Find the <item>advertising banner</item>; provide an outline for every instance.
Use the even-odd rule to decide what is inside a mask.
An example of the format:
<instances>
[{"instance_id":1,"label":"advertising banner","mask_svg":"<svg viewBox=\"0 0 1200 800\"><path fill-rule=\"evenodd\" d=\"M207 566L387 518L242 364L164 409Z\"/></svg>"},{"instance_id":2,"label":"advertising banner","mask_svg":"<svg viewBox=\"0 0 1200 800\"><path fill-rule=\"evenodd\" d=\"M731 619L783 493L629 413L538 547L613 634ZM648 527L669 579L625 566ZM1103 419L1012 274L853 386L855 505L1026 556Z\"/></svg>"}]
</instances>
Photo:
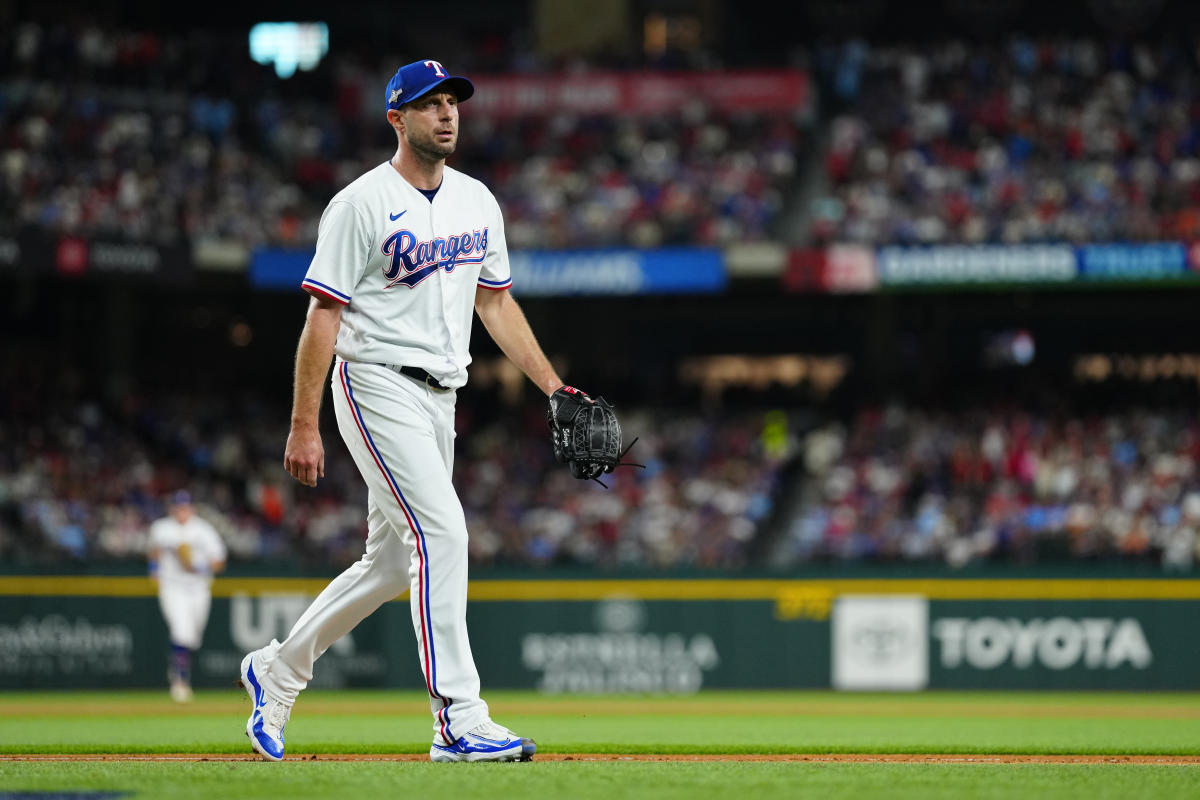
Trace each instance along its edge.
<instances>
[{"instance_id":1,"label":"advertising banner","mask_svg":"<svg viewBox=\"0 0 1200 800\"><path fill-rule=\"evenodd\" d=\"M97 239L81 236L51 236L32 228L15 235L0 235L0 270L18 270L41 273L54 273L66 277L94 276L99 277L131 277L158 280L172 280L189 277L192 265L190 248L184 244L166 245L149 242L108 238Z\"/></svg>"},{"instance_id":2,"label":"advertising banner","mask_svg":"<svg viewBox=\"0 0 1200 800\"><path fill-rule=\"evenodd\" d=\"M846 690L914 690L926 688L929 677L928 648L928 600L919 596L870 596L849 595L836 598L832 617L832 648L833 652L832 683L834 688Z\"/></svg>"},{"instance_id":3,"label":"advertising banner","mask_svg":"<svg viewBox=\"0 0 1200 800\"><path fill-rule=\"evenodd\" d=\"M1200 638L1189 635L1200 609L1200 581L836 580L642 580L473 582L467 620L479 672L488 687L536 689L548 693L691 693L707 688L833 688L854 690L985 689L1200 690ZM73 595L65 579L0 579L0 688L165 687L169 643L157 600L147 579L86 578ZM218 580L204 643L193 666L196 686L229 686L244 653L286 633L319 587L290 588L286 579ZM386 603L330 648L317 664L313 686L418 688L423 684L407 598Z\"/></svg>"},{"instance_id":4,"label":"advertising banner","mask_svg":"<svg viewBox=\"0 0 1200 800\"><path fill-rule=\"evenodd\" d=\"M476 92L471 101L471 113L498 117L545 114L550 108L557 114L661 114L679 110L700 101L722 111L806 111L811 103L810 82L806 73L798 70L731 70L718 73L597 73L548 77L513 75L481 75L474 78Z\"/></svg>"},{"instance_id":5,"label":"advertising banner","mask_svg":"<svg viewBox=\"0 0 1200 800\"><path fill-rule=\"evenodd\" d=\"M252 285L261 288L290 289L298 291L315 253L315 249L301 250L274 248L258 248L250 255L249 276Z\"/></svg>"},{"instance_id":6,"label":"advertising banner","mask_svg":"<svg viewBox=\"0 0 1200 800\"><path fill-rule=\"evenodd\" d=\"M169 640L156 597L49 597L27 598L0 597L0 688L80 688L165 686ZM312 599L303 593L214 598L202 647L193 663L193 681L196 686L227 686L236 678L242 656L274 638L282 638ZM312 685L332 687L397 685L407 679L410 686L420 686L420 676L407 605L389 604L333 645L321 660ZM384 634L391 627L399 636Z\"/></svg>"},{"instance_id":7,"label":"advertising banner","mask_svg":"<svg viewBox=\"0 0 1200 800\"><path fill-rule=\"evenodd\" d=\"M513 293L519 296L606 295L701 293L719 292L726 287L727 277L720 251L712 249L671 248L658 250L605 250L514 253L511 257Z\"/></svg>"},{"instance_id":8,"label":"advertising banner","mask_svg":"<svg viewBox=\"0 0 1200 800\"><path fill-rule=\"evenodd\" d=\"M883 247L878 252L879 284L884 287L932 285L1058 283L1070 282L1076 277L1076 255L1070 245L976 245L971 246L903 247Z\"/></svg>"},{"instance_id":9,"label":"advertising banner","mask_svg":"<svg viewBox=\"0 0 1200 800\"><path fill-rule=\"evenodd\" d=\"M1076 247L1069 244L886 246L874 251L864 246L839 244L823 248L796 249L789 253L787 267L782 278L784 287L790 291L841 292L864 292L886 290L1019 286L1085 286L1200 282L1200 248L1180 242L1153 242L1132 244L1095 244Z\"/></svg>"},{"instance_id":10,"label":"advertising banner","mask_svg":"<svg viewBox=\"0 0 1200 800\"><path fill-rule=\"evenodd\" d=\"M941 688L998 687L1040 689L1194 689L1200 686L1200 644L1178 633L1200 609L1196 602L1110 601L1008 601L1004 602L942 602L931 608L930 635L930 684Z\"/></svg>"},{"instance_id":11,"label":"advertising banner","mask_svg":"<svg viewBox=\"0 0 1200 800\"><path fill-rule=\"evenodd\" d=\"M864 293L878 290L879 277L874 250L858 245L834 245L827 248L814 248L794 250L789 254L782 280L786 289L797 292Z\"/></svg>"},{"instance_id":12,"label":"advertising banner","mask_svg":"<svg viewBox=\"0 0 1200 800\"><path fill-rule=\"evenodd\" d=\"M631 249L515 252L510 254L514 295L525 296L603 295L706 293L722 291L728 282L720 250L680 248L644 251ZM254 252L250 266L250 280L256 287L298 289L312 259L313 252L265 248Z\"/></svg>"},{"instance_id":13,"label":"advertising banner","mask_svg":"<svg viewBox=\"0 0 1200 800\"><path fill-rule=\"evenodd\" d=\"M1187 248L1180 242L1166 242L1131 245L1117 244L1101 244L1089 245L1078 248L1080 278L1084 280L1147 281L1182 277L1188 274Z\"/></svg>"},{"instance_id":14,"label":"advertising banner","mask_svg":"<svg viewBox=\"0 0 1200 800\"><path fill-rule=\"evenodd\" d=\"M810 619L779 619L771 602L653 600L617 595L607 599L566 603L489 602L472 605L468 617L474 651L483 680L498 686L533 688L549 693L626 693L630 692L691 693L701 689L784 686L829 686L829 640L827 623Z\"/></svg>"}]
</instances>

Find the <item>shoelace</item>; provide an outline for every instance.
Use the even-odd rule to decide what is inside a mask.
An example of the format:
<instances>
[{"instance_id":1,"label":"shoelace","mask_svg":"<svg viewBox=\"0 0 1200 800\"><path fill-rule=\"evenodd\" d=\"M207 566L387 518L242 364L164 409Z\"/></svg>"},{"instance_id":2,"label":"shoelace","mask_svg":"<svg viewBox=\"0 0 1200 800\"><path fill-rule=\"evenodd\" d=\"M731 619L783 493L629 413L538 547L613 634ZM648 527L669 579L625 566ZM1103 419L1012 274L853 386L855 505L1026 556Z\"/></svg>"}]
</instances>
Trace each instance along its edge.
<instances>
[{"instance_id":1,"label":"shoelace","mask_svg":"<svg viewBox=\"0 0 1200 800\"><path fill-rule=\"evenodd\" d=\"M515 733L508 729L492 721L488 721L474 729L469 733L485 738L493 739L512 738L517 738Z\"/></svg>"},{"instance_id":2,"label":"shoelace","mask_svg":"<svg viewBox=\"0 0 1200 800\"><path fill-rule=\"evenodd\" d=\"M273 703L268 710L266 717L268 726L282 733L290 717L290 708L282 703Z\"/></svg>"}]
</instances>

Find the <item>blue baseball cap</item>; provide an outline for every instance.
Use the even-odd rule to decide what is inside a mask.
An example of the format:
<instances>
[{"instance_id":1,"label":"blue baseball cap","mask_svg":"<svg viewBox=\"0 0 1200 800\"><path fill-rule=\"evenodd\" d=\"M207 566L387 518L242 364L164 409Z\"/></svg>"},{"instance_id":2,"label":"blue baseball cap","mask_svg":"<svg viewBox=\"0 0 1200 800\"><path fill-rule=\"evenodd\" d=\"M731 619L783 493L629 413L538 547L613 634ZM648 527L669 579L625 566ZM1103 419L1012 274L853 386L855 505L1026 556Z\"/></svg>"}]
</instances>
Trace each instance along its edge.
<instances>
[{"instance_id":1,"label":"blue baseball cap","mask_svg":"<svg viewBox=\"0 0 1200 800\"><path fill-rule=\"evenodd\" d=\"M433 60L425 60L411 63L400 68L388 83L385 95L385 104L387 109L398 109L406 103L411 102L440 86L445 85L454 92L459 102L465 101L473 95L474 91L473 83L465 77L449 75L440 62Z\"/></svg>"},{"instance_id":2,"label":"blue baseball cap","mask_svg":"<svg viewBox=\"0 0 1200 800\"><path fill-rule=\"evenodd\" d=\"M189 505L192 501L190 493L185 490L180 490L173 493L171 501L173 505Z\"/></svg>"}]
</instances>

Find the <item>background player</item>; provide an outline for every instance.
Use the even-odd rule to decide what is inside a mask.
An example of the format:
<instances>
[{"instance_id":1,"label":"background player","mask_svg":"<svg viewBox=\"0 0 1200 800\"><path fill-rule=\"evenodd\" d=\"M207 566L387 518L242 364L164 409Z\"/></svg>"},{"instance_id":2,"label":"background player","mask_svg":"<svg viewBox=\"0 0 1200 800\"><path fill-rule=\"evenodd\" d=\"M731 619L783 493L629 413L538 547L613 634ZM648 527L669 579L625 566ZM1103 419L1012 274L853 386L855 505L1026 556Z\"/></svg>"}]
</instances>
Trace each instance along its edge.
<instances>
[{"instance_id":1,"label":"background player","mask_svg":"<svg viewBox=\"0 0 1200 800\"><path fill-rule=\"evenodd\" d=\"M225 568L226 547L213 526L195 514L190 495L185 491L178 491L171 497L169 514L153 523L150 529L150 574L156 579L160 607L168 626L171 651L168 673L171 697L180 703L191 699L190 670L193 652L200 647L210 611L212 576Z\"/></svg>"},{"instance_id":2,"label":"background player","mask_svg":"<svg viewBox=\"0 0 1200 800\"><path fill-rule=\"evenodd\" d=\"M322 216L314 258L302 286L312 295L296 358L292 422L284 466L298 480L313 487L324 472L324 454L317 415L329 364L337 356L332 383L338 427L369 488L367 553L318 595L287 636L245 656L241 678L255 705L246 728L254 749L272 761L284 756L283 730L299 692L309 684L315 660L334 642L382 604L410 588L412 618L434 722L432 761L528 760L536 745L491 721L468 640L466 622L468 553L465 517L451 481L454 451L455 390L466 383L473 308L503 352L548 396L564 385L540 349L510 291L511 279L500 208L485 185L445 165L458 140L458 106L475 92L469 79L449 75L438 61L426 60L401 67L385 89L386 115L399 140L395 157L357 179L333 198Z\"/></svg>"}]
</instances>

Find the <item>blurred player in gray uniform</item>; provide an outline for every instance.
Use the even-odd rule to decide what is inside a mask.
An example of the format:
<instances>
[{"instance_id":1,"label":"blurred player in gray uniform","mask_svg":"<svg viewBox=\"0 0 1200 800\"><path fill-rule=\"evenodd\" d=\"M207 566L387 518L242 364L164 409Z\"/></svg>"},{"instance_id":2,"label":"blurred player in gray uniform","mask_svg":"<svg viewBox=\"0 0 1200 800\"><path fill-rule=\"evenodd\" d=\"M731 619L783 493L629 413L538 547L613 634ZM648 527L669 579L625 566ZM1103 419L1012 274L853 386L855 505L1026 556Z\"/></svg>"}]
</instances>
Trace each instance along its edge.
<instances>
[{"instance_id":1,"label":"blurred player in gray uniform","mask_svg":"<svg viewBox=\"0 0 1200 800\"><path fill-rule=\"evenodd\" d=\"M171 696L178 702L187 702L192 696L190 676L192 655L201 645L211 605L211 584L213 576L225 567L227 549L213 526L195 514L190 495L183 490L172 495L169 514L153 523L150 529L149 553L150 573L157 583L160 607L168 627L171 651L168 675Z\"/></svg>"},{"instance_id":2,"label":"blurred player in gray uniform","mask_svg":"<svg viewBox=\"0 0 1200 800\"><path fill-rule=\"evenodd\" d=\"M293 412L283 465L301 483L314 487L324 471L324 454L317 414L331 362L336 355L332 385L338 428L369 489L366 554L337 578L314 600L283 642L274 641L244 658L240 676L254 706L245 729L256 752L273 761L284 756L283 730L297 697L312 678L314 663L327 648L385 602L409 589L413 627L433 719L433 762L529 760L535 752L534 743L493 722L483 699L466 627L468 553L465 515L452 484L456 390L466 384L473 311L503 352L548 396L564 385L538 345L519 306L508 290L512 283L500 207L484 184L444 164L458 139L459 105L475 93L469 79L450 75L440 62L426 59L400 68L384 93L386 117L399 142L394 156L351 183L331 200L322 216L314 258L301 287L312 296L296 356Z\"/></svg>"}]
</instances>

